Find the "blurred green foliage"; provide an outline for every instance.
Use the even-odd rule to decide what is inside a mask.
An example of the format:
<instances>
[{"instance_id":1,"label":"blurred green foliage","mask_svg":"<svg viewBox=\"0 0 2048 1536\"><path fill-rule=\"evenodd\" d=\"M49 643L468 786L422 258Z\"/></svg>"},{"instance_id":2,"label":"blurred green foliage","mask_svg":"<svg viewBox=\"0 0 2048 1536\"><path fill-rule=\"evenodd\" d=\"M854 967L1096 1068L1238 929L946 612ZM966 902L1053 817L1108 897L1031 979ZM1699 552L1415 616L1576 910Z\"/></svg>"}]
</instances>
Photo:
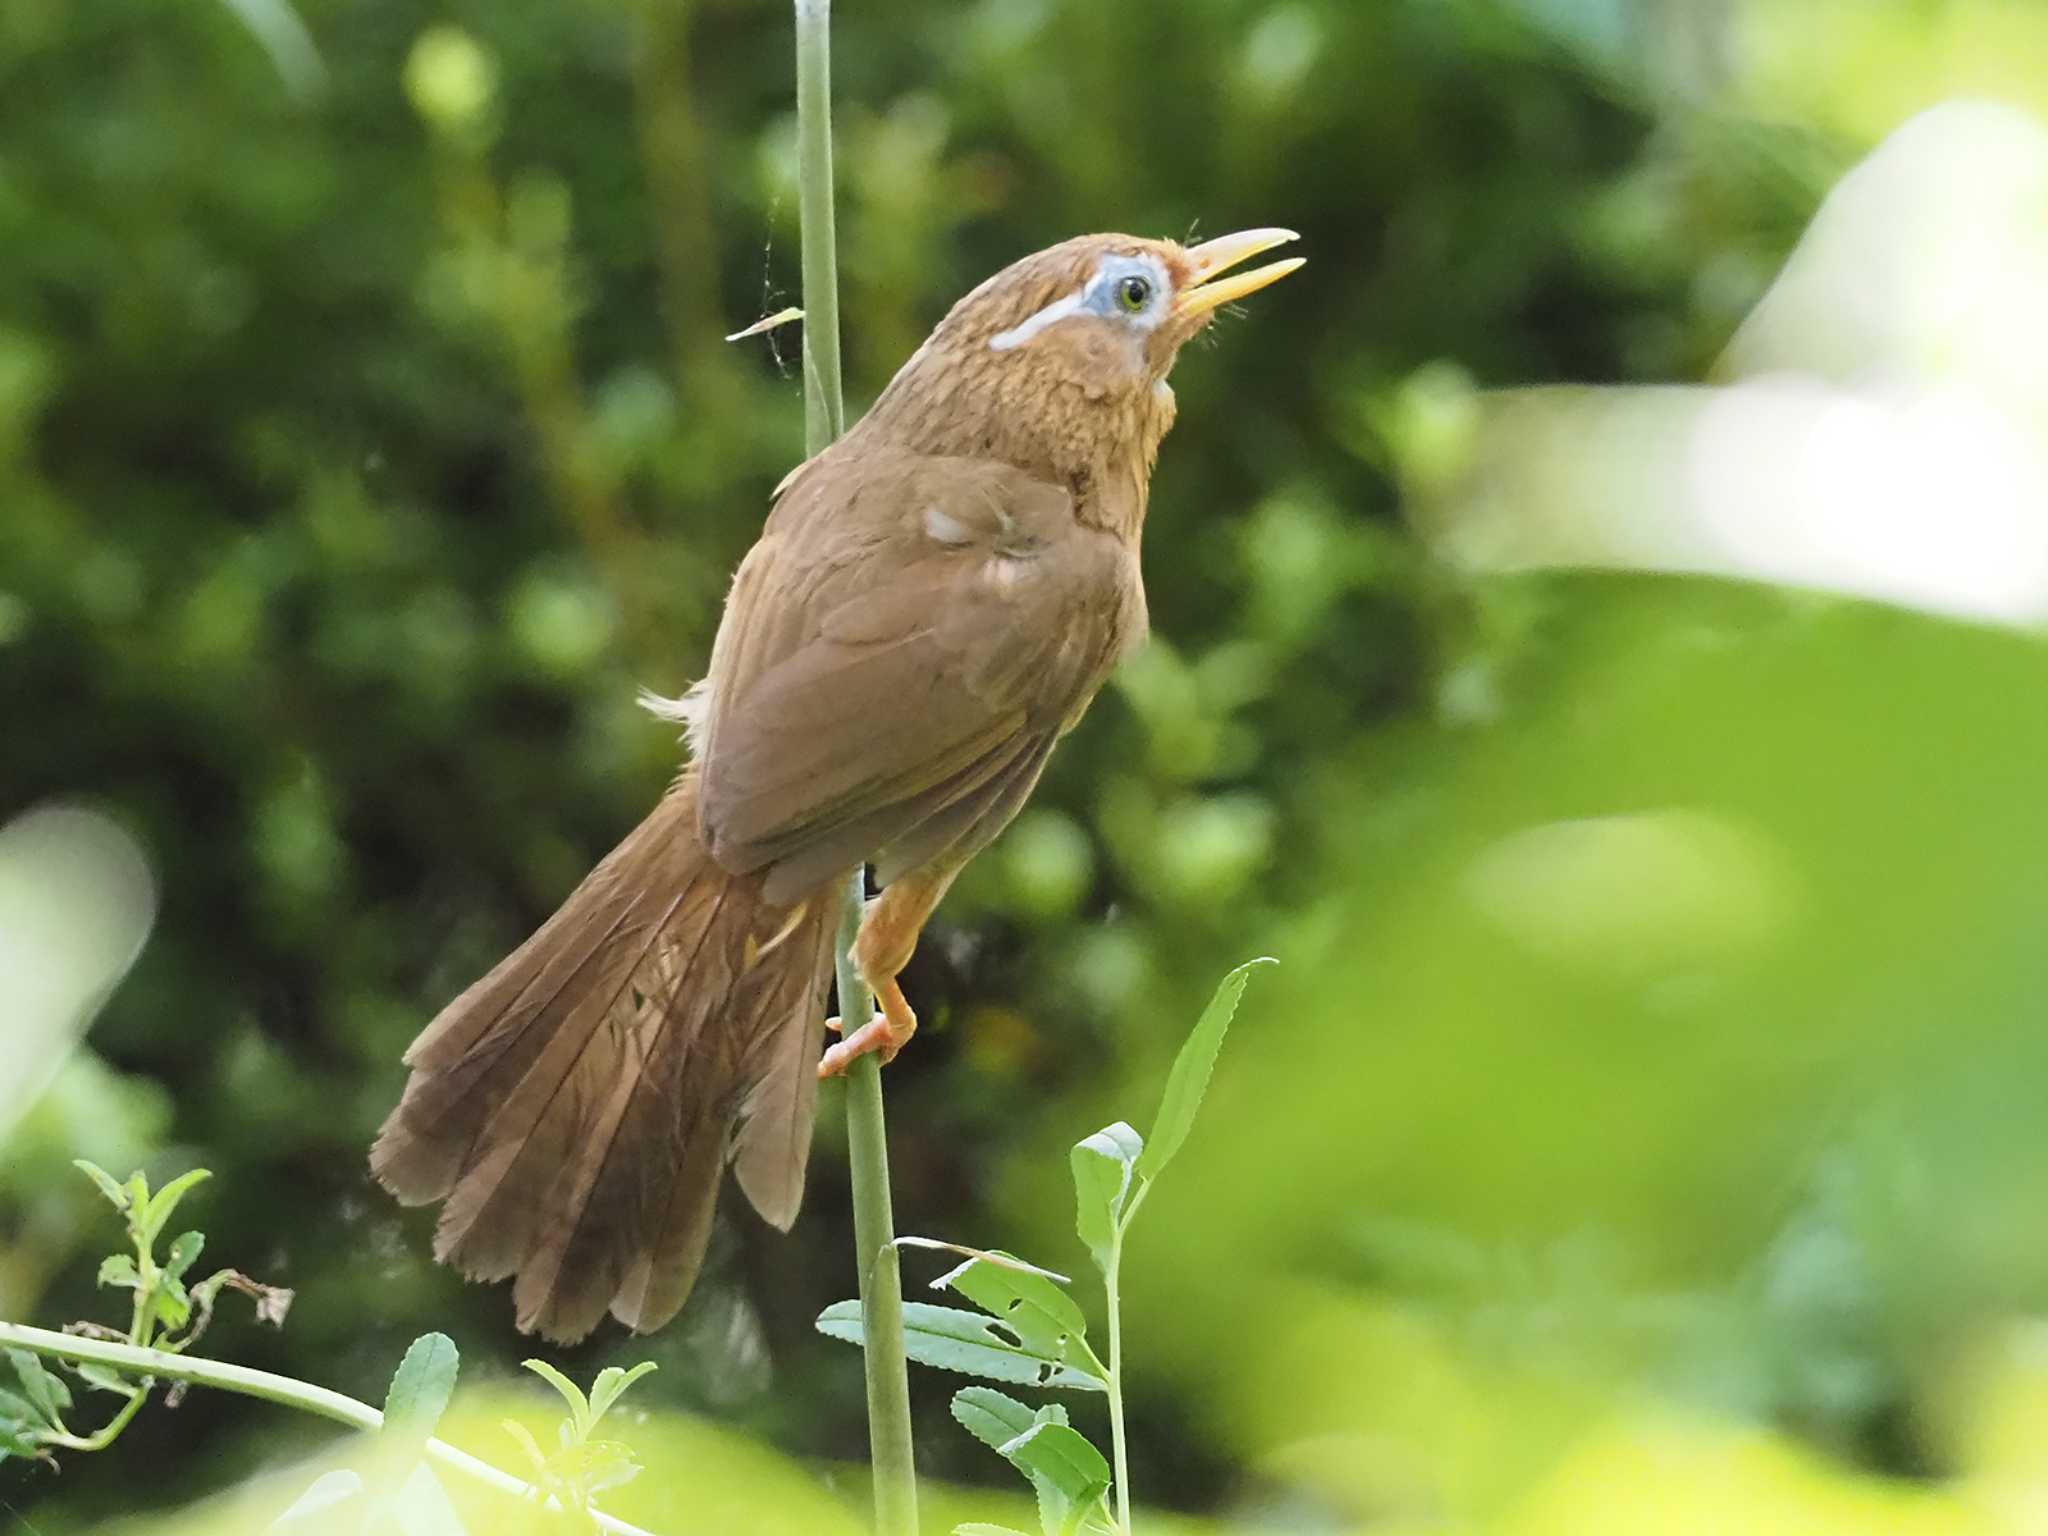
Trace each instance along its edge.
<instances>
[{"instance_id":1,"label":"blurred green foliage","mask_svg":"<svg viewBox=\"0 0 2048 1536\"><path fill-rule=\"evenodd\" d=\"M960 883L906 979L932 1029L889 1073L901 1229L1052 1257L1068 1241L1059 1151L1155 1081L1219 969L1261 951L1287 963L1218 1073L1203 1128L1127 1259L1134 1484L1169 1508L1339 1530L1976 1530L2002 1492L2038 1486L2048 1390L2030 1317L2048 1303L2048 1143L2039 1135L2043 655L2033 637L1699 580L1450 578L1401 530L1397 490L1455 459L1473 387L1703 377L1841 170L1914 108L1972 89L2039 96L2048 15L1991 0L1127 0L878 0L840 13L836 66L849 396L866 401L955 296L1007 260L1080 230L1297 227L1312 265L1182 361L1145 556L1156 635L1059 754L1029 813ZM436 1328L461 1341L467 1385L512 1392L524 1353L505 1299L428 1264L428 1221L389 1206L362 1161L419 1023L527 932L660 792L677 750L633 692L679 690L703 665L726 579L803 439L789 337L722 342L797 288L789 14L772 0L586 0L413 9L347 0L0 1L0 818L56 795L97 801L140 838L162 894L139 964L0 1159L0 1316L53 1324L93 1311L93 1197L65 1160L218 1171L196 1206L213 1247L300 1297L281 1335L222 1319L209 1350L376 1400L409 1339ZM706 1282L670 1331L562 1352L572 1376L653 1357L641 1477L616 1506L657 1529L834 1529L864 1448L859 1362L809 1327L850 1275L842 1153L828 1093L807 1212L784 1239L727 1201ZM322 1444L324 1432L253 1404L198 1396L123 1437L120 1477L0 1472L0 1504L49 1534L170 1507ZM929 1380L916 1389L925 1474L993 1480ZM457 1410L495 1457L498 1413Z\"/></svg>"}]
</instances>

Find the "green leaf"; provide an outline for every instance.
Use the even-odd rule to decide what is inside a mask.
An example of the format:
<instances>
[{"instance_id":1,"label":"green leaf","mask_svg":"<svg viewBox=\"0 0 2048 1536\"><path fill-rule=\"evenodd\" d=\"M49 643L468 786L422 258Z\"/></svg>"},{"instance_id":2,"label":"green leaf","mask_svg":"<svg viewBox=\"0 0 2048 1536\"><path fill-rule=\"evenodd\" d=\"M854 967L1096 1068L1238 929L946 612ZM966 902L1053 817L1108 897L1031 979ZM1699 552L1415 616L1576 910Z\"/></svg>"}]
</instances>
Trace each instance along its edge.
<instances>
[{"instance_id":1,"label":"green leaf","mask_svg":"<svg viewBox=\"0 0 2048 1536\"><path fill-rule=\"evenodd\" d=\"M1225 976L1173 1064L1150 1140L1136 1161L1136 1172L1140 1178L1153 1179L1173 1159L1186 1139L1207 1088L1221 1046L1252 969L1277 962L1262 957L1240 966Z\"/></svg>"},{"instance_id":2,"label":"green leaf","mask_svg":"<svg viewBox=\"0 0 2048 1536\"><path fill-rule=\"evenodd\" d=\"M620 1486L638 1476L643 1469L629 1446L617 1441L596 1441L585 1445L578 1467L578 1482L586 1496L593 1496L608 1489Z\"/></svg>"},{"instance_id":3,"label":"green leaf","mask_svg":"<svg viewBox=\"0 0 2048 1536\"><path fill-rule=\"evenodd\" d=\"M142 1283L132 1256L125 1254L115 1254L104 1259L98 1270L97 1285L135 1289Z\"/></svg>"},{"instance_id":4,"label":"green leaf","mask_svg":"<svg viewBox=\"0 0 2048 1536\"><path fill-rule=\"evenodd\" d=\"M384 1404L383 1434L388 1438L424 1441L431 1436L451 1398L459 1370L459 1354L452 1340L443 1333L431 1332L413 1340L390 1382Z\"/></svg>"},{"instance_id":5,"label":"green leaf","mask_svg":"<svg viewBox=\"0 0 2048 1536\"><path fill-rule=\"evenodd\" d=\"M952 1536L1025 1536L1025 1533L1018 1532L1012 1528L984 1522L968 1522L954 1526Z\"/></svg>"},{"instance_id":6,"label":"green leaf","mask_svg":"<svg viewBox=\"0 0 2048 1536\"><path fill-rule=\"evenodd\" d=\"M152 1248L156 1240L168 1223L182 1199L193 1187L211 1177L210 1169L194 1168L181 1175L147 1199L147 1209L138 1219L137 1240L146 1250Z\"/></svg>"},{"instance_id":7,"label":"green leaf","mask_svg":"<svg viewBox=\"0 0 2048 1536\"><path fill-rule=\"evenodd\" d=\"M951 1401L951 1414L972 1436L996 1452L1029 1430L1037 1422L1034 1409L990 1387L966 1387L957 1391Z\"/></svg>"},{"instance_id":8,"label":"green leaf","mask_svg":"<svg viewBox=\"0 0 2048 1536\"><path fill-rule=\"evenodd\" d=\"M530 1432L516 1420L501 1420L501 1425L519 1444L536 1472L544 1472L549 1461Z\"/></svg>"},{"instance_id":9,"label":"green leaf","mask_svg":"<svg viewBox=\"0 0 2048 1536\"><path fill-rule=\"evenodd\" d=\"M1037 1485L1041 1481L1057 1493L1066 1509L1057 1509L1057 1501L1041 1501L1042 1516L1049 1515L1063 1530L1072 1530L1110 1486L1110 1471L1107 1461L1087 1439L1067 1425L1042 1421L998 1450L1006 1458Z\"/></svg>"},{"instance_id":10,"label":"green leaf","mask_svg":"<svg viewBox=\"0 0 2048 1536\"><path fill-rule=\"evenodd\" d=\"M141 1385L141 1381L128 1379L111 1367L91 1362L69 1362L71 1369L91 1387L128 1397Z\"/></svg>"},{"instance_id":11,"label":"green leaf","mask_svg":"<svg viewBox=\"0 0 2048 1536\"><path fill-rule=\"evenodd\" d=\"M187 1231L174 1239L163 1267L163 1273L175 1279L181 1279L196 1261L204 1247L204 1235L197 1231Z\"/></svg>"},{"instance_id":12,"label":"green leaf","mask_svg":"<svg viewBox=\"0 0 2048 1536\"><path fill-rule=\"evenodd\" d=\"M966 1310L920 1303L904 1304L906 1355L920 1364L1002 1382L1045 1387L1100 1391L1106 1388L1101 1376L1082 1366L1025 1348L1015 1335L1005 1337L1000 1320ZM856 1344L863 1343L860 1303L854 1299L833 1304L820 1314L815 1326L824 1335Z\"/></svg>"},{"instance_id":13,"label":"green leaf","mask_svg":"<svg viewBox=\"0 0 2048 1536\"><path fill-rule=\"evenodd\" d=\"M1076 1230L1100 1270L1107 1272L1115 1227L1123 1213L1133 1177L1134 1165L1144 1149L1143 1138L1130 1126L1120 1120L1076 1144L1070 1154L1076 1197Z\"/></svg>"},{"instance_id":14,"label":"green leaf","mask_svg":"<svg viewBox=\"0 0 2048 1536\"><path fill-rule=\"evenodd\" d=\"M191 1300L182 1281L167 1272L159 1274L153 1302L154 1312L169 1333L183 1329L190 1319L192 1308Z\"/></svg>"},{"instance_id":15,"label":"green leaf","mask_svg":"<svg viewBox=\"0 0 2048 1536\"><path fill-rule=\"evenodd\" d=\"M126 1212L129 1206L129 1195L120 1183L98 1165L83 1159L74 1159L72 1165L90 1177L102 1194L119 1211Z\"/></svg>"},{"instance_id":16,"label":"green leaf","mask_svg":"<svg viewBox=\"0 0 2048 1536\"><path fill-rule=\"evenodd\" d=\"M570 1409L577 1440L587 1436L592 1420L589 1402L579 1387L556 1368L544 1361L530 1358L522 1362L525 1367L549 1382L561 1396Z\"/></svg>"},{"instance_id":17,"label":"green leaf","mask_svg":"<svg viewBox=\"0 0 2048 1536\"><path fill-rule=\"evenodd\" d=\"M1052 1361L1079 1360L1098 1376L1105 1373L1085 1341L1085 1321L1076 1303L1059 1285L1036 1270L1015 1268L987 1259L974 1259L941 1277L934 1285L948 1286L994 1316L1016 1334L1025 1348Z\"/></svg>"},{"instance_id":18,"label":"green leaf","mask_svg":"<svg viewBox=\"0 0 2048 1536\"><path fill-rule=\"evenodd\" d=\"M72 1406L72 1396L65 1382L45 1368L36 1354L26 1349L8 1348L6 1354L23 1389L29 1406L42 1422L52 1427L58 1426L63 1412Z\"/></svg>"},{"instance_id":19,"label":"green leaf","mask_svg":"<svg viewBox=\"0 0 2048 1536\"><path fill-rule=\"evenodd\" d=\"M41 1414L23 1395L4 1389L0 1389L0 1428L12 1427L18 1431L36 1427L42 1423Z\"/></svg>"},{"instance_id":20,"label":"green leaf","mask_svg":"<svg viewBox=\"0 0 2048 1536\"><path fill-rule=\"evenodd\" d=\"M636 1382L658 1368L654 1361L644 1361L627 1371L617 1367L608 1367L600 1372L593 1384L589 1400L592 1425L600 1421L621 1396Z\"/></svg>"}]
</instances>

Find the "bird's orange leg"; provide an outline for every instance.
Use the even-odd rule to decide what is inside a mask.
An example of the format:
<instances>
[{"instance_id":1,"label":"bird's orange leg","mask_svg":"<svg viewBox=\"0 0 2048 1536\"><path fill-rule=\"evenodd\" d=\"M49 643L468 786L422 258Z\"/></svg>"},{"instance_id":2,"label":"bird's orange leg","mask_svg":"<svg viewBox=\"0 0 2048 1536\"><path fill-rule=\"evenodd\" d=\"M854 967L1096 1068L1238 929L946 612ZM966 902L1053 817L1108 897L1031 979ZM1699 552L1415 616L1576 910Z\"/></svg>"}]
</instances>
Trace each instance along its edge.
<instances>
[{"instance_id":1,"label":"bird's orange leg","mask_svg":"<svg viewBox=\"0 0 2048 1536\"><path fill-rule=\"evenodd\" d=\"M854 967L876 996L881 1015L830 1048L819 1062L820 1077L840 1075L858 1056L877 1050L886 1065L917 1030L917 1020L896 978L913 954L925 923L953 880L957 869L917 871L899 878L868 904L853 948ZM828 1020L828 1027L839 1030L838 1019Z\"/></svg>"}]
</instances>

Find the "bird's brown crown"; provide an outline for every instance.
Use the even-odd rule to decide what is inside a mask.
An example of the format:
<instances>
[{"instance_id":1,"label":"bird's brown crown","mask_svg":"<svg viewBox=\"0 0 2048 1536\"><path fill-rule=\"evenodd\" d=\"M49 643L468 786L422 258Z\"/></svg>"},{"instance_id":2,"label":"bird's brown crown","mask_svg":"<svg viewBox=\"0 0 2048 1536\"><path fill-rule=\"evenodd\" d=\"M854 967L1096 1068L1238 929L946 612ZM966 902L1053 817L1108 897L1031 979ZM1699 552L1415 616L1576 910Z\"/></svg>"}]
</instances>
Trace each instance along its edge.
<instances>
[{"instance_id":1,"label":"bird's brown crown","mask_svg":"<svg viewBox=\"0 0 2048 1536\"><path fill-rule=\"evenodd\" d=\"M1033 254L1000 271L960 300L879 397L860 430L925 453L995 457L1055 480L1102 483L1146 476L1173 415L1173 397L1164 382L1182 346L1209 323L1217 307L1299 266L1287 261L1217 282L1219 275L1256 252L1294 238L1287 230L1256 230L1193 247L1121 234L1085 235Z\"/></svg>"}]
</instances>

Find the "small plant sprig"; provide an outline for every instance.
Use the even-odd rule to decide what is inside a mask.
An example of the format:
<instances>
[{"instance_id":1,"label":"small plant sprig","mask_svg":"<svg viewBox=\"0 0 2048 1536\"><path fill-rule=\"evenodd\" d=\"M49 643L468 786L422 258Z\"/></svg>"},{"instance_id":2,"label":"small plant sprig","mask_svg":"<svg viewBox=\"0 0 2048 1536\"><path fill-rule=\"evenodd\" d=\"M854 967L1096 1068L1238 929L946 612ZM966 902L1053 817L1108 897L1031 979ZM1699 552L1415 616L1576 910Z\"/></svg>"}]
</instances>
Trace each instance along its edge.
<instances>
[{"instance_id":1,"label":"small plant sprig","mask_svg":"<svg viewBox=\"0 0 2048 1536\"><path fill-rule=\"evenodd\" d=\"M594 1511L595 1496L635 1478L643 1469L629 1446L617 1441L593 1438L593 1432L607 1413L634 1383L658 1368L653 1361L644 1361L629 1370L610 1366L599 1373L588 1396L556 1368L539 1359L527 1359L523 1366L548 1382L563 1399L570 1413L559 1425L557 1450L546 1454L526 1427L508 1418L502 1425L520 1444L532 1466L534 1498L554 1497L564 1508L587 1520Z\"/></svg>"},{"instance_id":2,"label":"small plant sprig","mask_svg":"<svg viewBox=\"0 0 2048 1536\"><path fill-rule=\"evenodd\" d=\"M281 1327L292 1300L291 1290L262 1284L228 1267L188 1285L186 1278L204 1248L204 1234L192 1229L175 1236L161 1260L156 1248L184 1196L211 1175L207 1169L192 1169L154 1192L140 1171L123 1183L90 1161L75 1163L124 1218L131 1251L111 1254L100 1265L97 1283L133 1292L127 1331L90 1323L72 1323L67 1332L176 1355L184 1352L204 1334L221 1290L232 1289L251 1296L258 1319ZM0 1460L9 1455L52 1461L54 1450L94 1452L111 1446L144 1404L157 1384L154 1376L125 1374L104 1364L63 1360L62 1366L89 1387L124 1399L111 1417L94 1432L76 1433L65 1418L77 1408L68 1383L30 1350L11 1347L5 1352L21 1391L0 1390ZM172 1387L172 1402L183 1389Z\"/></svg>"},{"instance_id":3,"label":"small plant sprig","mask_svg":"<svg viewBox=\"0 0 2048 1536\"><path fill-rule=\"evenodd\" d=\"M1043 1536L1129 1536L1132 1530L1124 1407L1120 1275L1124 1243L1132 1222L1158 1177L1186 1141L1250 971L1270 959L1240 965L1223 979L1172 1067L1149 1143L1128 1122L1116 1122L1077 1143L1069 1153L1076 1195L1076 1230L1103 1279L1108 1335L1106 1362L1087 1340L1085 1318L1058 1275L1001 1252L962 1250L972 1256L932 1284L972 1301L980 1311L918 1303L904 1305L907 1355L920 1364L1008 1384L1103 1392L1109 1407L1112 1459L1071 1426L1066 1409L1055 1402L1033 1407L991 1387L964 1387L952 1398L952 1414L961 1425L1018 1469L1036 1493ZM864 1342L859 1301L841 1301L823 1311L816 1324L825 1335L858 1344ZM973 1522L956 1528L955 1536L1021 1536L1005 1527ZM956 1247L921 1239L899 1239L910 1246Z\"/></svg>"},{"instance_id":4,"label":"small plant sprig","mask_svg":"<svg viewBox=\"0 0 2048 1536\"><path fill-rule=\"evenodd\" d=\"M326 1531L346 1519L362 1530L397 1528L421 1536L468 1536L430 1462L525 1501L575 1513L586 1527L617 1536L649 1536L640 1528L594 1509L594 1495L627 1480L641 1469L623 1445L590 1440L590 1431L630 1385L655 1368L652 1363L600 1373L589 1397L540 1361L527 1362L568 1400L573 1414L556 1457L541 1457L530 1435L510 1425L546 1474L536 1487L433 1437L460 1371L456 1346L446 1335L431 1332L414 1340L392 1378L382 1410L313 1384L185 1353L204 1331L220 1291L233 1288L254 1298L258 1319L281 1325L293 1295L225 1268L189 1286L186 1278L204 1245L200 1232L181 1233L160 1262L155 1250L182 1198L210 1174L194 1169L153 1193L139 1172L123 1184L92 1163L77 1163L126 1220L131 1252L110 1255L100 1267L100 1282L134 1292L129 1331L77 1322L60 1332L0 1321L0 1341L21 1391L0 1388L0 1454L52 1462L56 1450L102 1451L120 1435L162 1379L172 1382L170 1402L191 1383L243 1394L330 1419L376 1436L367 1469L336 1468L319 1476L269 1528L283 1534L303 1525ZM109 1421L91 1434L75 1434L66 1422L75 1405L69 1384L42 1360L47 1358L88 1385L125 1399Z\"/></svg>"}]
</instances>

